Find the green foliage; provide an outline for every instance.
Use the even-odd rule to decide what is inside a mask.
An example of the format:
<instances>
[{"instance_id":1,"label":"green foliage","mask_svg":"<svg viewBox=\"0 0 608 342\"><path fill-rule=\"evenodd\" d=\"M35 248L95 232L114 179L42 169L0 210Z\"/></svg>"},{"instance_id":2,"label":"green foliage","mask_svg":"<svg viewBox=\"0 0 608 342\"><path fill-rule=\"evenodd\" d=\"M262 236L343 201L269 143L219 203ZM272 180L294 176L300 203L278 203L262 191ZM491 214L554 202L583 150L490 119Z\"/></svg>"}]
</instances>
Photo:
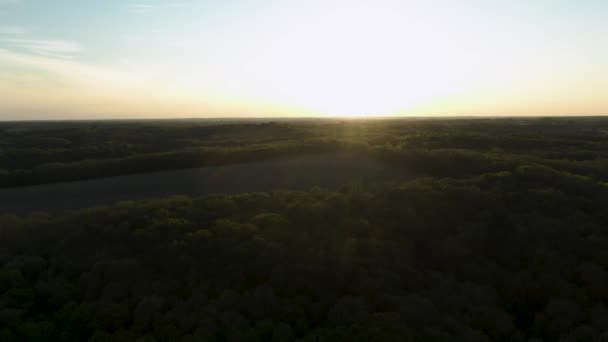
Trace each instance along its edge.
<instances>
[{"instance_id":1,"label":"green foliage","mask_svg":"<svg viewBox=\"0 0 608 342\"><path fill-rule=\"evenodd\" d=\"M0 341L556 341L600 341L608 332L608 186L606 119L577 119L325 121L209 125L189 122L47 124L0 124L0 177L3 187L195 166L227 164L288 156L330 152L348 158L367 158L387 166L386 178L347 186L338 178L333 189L288 190L130 201L109 206L55 214L0 215Z\"/></svg>"},{"instance_id":2,"label":"green foliage","mask_svg":"<svg viewBox=\"0 0 608 342\"><path fill-rule=\"evenodd\" d=\"M0 188L159 171L248 162L298 155L332 152L370 155L408 172L441 177L464 177L514 168L523 163L536 163L556 169L604 180L608 180L608 120L601 118L545 119L418 120L340 121L298 121L238 123L208 123L204 121L95 122L91 123L0 123Z\"/></svg>"},{"instance_id":3,"label":"green foliage","mask_svg":"<svg viewBox=\"0 0 608 342\"><path fill-rule=\"evenodd\" d=\"M552 341L564 336L600 338L608 318L606 282L608 278L608 265L605 205L608 201L608 190L594 181L534 165L516 170L463 179L420 179L395 187L369 191L356 187L336 192L315 189L305 192L286 192L221 195L192 199L183 197L145 202L127 202L103 209L92 209L53 217L37 216L4 220L12 235L3 237L1 247L8 255L1 274L0 324L3 340L109 340L152 339L165 342L179 339L204 340L428 340L524 341L533 338ZM45 235L43 244L30 237Z\"/></svg>"}]
</instances>

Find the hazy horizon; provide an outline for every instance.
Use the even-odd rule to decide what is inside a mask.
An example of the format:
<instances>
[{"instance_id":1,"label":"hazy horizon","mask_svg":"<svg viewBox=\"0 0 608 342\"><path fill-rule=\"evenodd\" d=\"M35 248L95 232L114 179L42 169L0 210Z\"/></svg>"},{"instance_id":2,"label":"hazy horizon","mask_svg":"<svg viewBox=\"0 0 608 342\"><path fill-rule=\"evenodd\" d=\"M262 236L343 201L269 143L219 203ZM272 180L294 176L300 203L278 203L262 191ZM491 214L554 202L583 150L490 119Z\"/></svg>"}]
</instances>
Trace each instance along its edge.
<instances>
[{"instance_id":1,"label":"hazy horizon","mask_svg":"<svg viewBox=\"0 0 608 342\"><path fill-rule=\"evenodd\" d=\"M205 118L377 116L582 116L608 115L608 43L608 1L583 0L575 3L565 1L509 2L473 0L456 3L443 0L424 1L287 1L269 0L261 4L239 0L218 2L148 0L128 1L110 0L98 3L75 1L0 0L0 120L138 119L143 118Z\"/></svg>"}]
</instances>

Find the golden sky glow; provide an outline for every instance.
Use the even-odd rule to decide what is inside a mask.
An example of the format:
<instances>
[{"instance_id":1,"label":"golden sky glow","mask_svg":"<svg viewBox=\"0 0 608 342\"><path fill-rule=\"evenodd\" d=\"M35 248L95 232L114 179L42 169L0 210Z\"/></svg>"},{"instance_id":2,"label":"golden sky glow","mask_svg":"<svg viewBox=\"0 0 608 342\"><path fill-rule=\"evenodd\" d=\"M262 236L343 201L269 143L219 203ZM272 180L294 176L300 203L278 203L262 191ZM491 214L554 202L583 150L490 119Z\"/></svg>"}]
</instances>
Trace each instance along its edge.
<instances>
[{"instance_id":1,"label":"golden sky glow","mask_svg":"<svg viewBox=\"0 0 608 342\"><path fill-rule=\"evenodd\" d=\"M565 2L561 1L464 1L268 1L258 5L243 1L212 4L195 1L109 1L94 5L78 1L0 1L0 119L163 117L342 116L437 115L608 115L608 12L608 5L602 1Z\"/></svg>"}]
</instances>

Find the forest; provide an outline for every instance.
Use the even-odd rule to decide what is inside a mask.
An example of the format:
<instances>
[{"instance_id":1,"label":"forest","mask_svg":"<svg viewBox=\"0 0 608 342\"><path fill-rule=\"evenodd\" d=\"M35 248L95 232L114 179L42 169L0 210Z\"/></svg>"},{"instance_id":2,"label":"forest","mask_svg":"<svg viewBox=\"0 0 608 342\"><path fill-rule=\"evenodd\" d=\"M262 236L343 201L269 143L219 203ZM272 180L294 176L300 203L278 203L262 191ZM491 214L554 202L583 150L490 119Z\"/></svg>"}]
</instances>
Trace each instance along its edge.
<instances>
[{"instance_id":1,"label":"forest","mask_svg":"<svg viewBox=\"0 0 608 342\"><path fill-rule=\"evenodd\" d=\"M608 118L564 118L354 119L214 121L197 120L66 122L8 122L0 124L0 192L31 191L40 186L71 184L77 187L80 181L130 175L137 177L182 169L213 168L326 154L355 173L373 161L384 171L368 177L341 177L344 170L329 163L326 172L335 176L326 184L279 185L258 191L211 192L193 196L177 189L168 196L136 199L58 211L13 212L0 202L0 341L580 341L602 341L608 337ZM280 172L295 174L297 166L285 167Z\"/></svg>"}]
</instances>

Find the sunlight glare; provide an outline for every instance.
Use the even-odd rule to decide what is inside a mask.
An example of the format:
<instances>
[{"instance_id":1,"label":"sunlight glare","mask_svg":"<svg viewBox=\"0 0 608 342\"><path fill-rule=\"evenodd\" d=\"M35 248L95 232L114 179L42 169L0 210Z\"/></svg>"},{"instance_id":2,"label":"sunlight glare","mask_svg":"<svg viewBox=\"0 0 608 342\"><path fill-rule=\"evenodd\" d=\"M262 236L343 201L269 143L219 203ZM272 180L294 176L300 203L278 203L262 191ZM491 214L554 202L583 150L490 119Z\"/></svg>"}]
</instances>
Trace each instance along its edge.
<instances>
[{"instance_id":1,"label":"sunlight glare","mask_svg":"<svg viewBox=\"0 0 608 342\"><path fill-rule=\"evenodd\" d=\"M290 105L331 116L360 116L389 115L464 89L475 84L485 68L479 65L475 50L462 49L471 37L462 32L445 32L450 23L424 22L416 19L416 14L408 18L394 14L390 8L375 7L371 8L356 8L334 12L329 11L313 22L297 17L284 33L268 32L265 44L259 44L247 58L247 62L224 72L218 81L223 84L224 91L275 103Z\"/></svg>"}]
</instances>

